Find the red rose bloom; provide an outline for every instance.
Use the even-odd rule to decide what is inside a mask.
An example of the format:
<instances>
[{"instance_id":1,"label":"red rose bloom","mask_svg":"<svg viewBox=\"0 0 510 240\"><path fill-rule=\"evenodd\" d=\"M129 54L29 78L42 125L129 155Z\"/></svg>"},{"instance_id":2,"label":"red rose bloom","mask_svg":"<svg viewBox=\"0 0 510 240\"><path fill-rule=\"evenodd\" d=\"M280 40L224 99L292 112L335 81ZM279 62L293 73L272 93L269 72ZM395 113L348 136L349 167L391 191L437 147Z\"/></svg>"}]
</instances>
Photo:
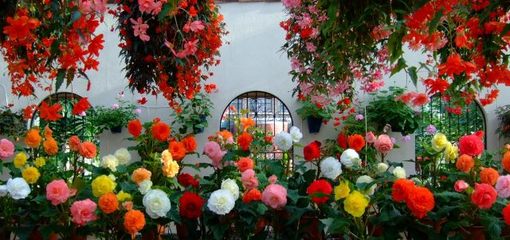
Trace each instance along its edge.
<instances>
[{"instance_id":1,"label":"red rose bloom","mask_svg":"<svg viewBox=\"0 0 510 240\"><path fill-rule=\"evenodd\" d=\"M177 179L178 179L179 184L180 184L184 187L188 187L190 186L195 187L195 188L199 186L199 182L191 175L187 173L182 173L184 174L180 174Z\"/></svg>"},{"instance_id":2,"label":"red rose bloom","mask_svg":"<svg viewBox=\"0 0 510 240\"><path fill-rule=\"evenodd\" d=\"M321 152L320 150L321 144L319 141L314 141L305 146L303 150L305 160L310 161L320 158Z\"/></svg>"},{"instance_id":3,"label":"red rose bloom","mask_svg":"<svg viewBox=\"0 0 510 240\"><path fill-rule=\"evenodd\" d=\"M503 218L506 224L509 225L510 225L510 203L504 208L503 208L502 212Z\"/></svg>"},{"instance_id":4,"label":"red rose bloom","mask_svg":"<svg viewBox=\"0 0 510 240\"><path fill-rule=\"evenodd\" d=\"M326 180L322 179L312 182L310 185L307 189L307 194L311 197L312 201L316 203L317 204L321 204L326 203L329 199L329 195L333 192L333 188L330 183Z\"/></svg>"},{"instance_id":5,"label":"red rose bloom","mask_svg":"<svg viewBox=\"0 0 510 240\"><path fill-rule=\"evenodd\" d=\"M187 153L191 153L196 151L197 145L196 140L194 136L188 136L184 138L181 141L184 145L186 149Z\"/></svg>"},{"instance_id":6,"label":"red rose bloom","mask_svg":"<svg viewBox=\"0 0 510 240\"><path fill-rule=\"evenodd\" d=\"M491 185L484 183L480 183L482 184L475 184L475 188L471 196L471 201L481 209L487 209L491 208L494 203L496 202L497 198L497 193L495 189Z\"/></svg>"},{"instance_id":7,"label":"red rose bloom","mask_svg":"<svg viewBox=\"0 0 510 240\"><path fill-rule=\"evenodd\" d=\"M244 151L248 151L251 144L253 140L253 137L248 132L244 132L240 135L239 135L237 140L238 142L239 147Z\"/></svg>"},{"instance_id":8,"label":"red rose bloom","mask_svg":"<svg viewBox=\"0 0 510 240\"><path fill-rule=\"evenodd\" d=\"M160 141L167 141L170 134L170 128L166 123L159 121L158 121L154 123L151 129L152 136L157 140Z\"/></svg>"},{"instance_id":9,"label":"red rose bloom","mask_svg":"<svg viewBox=\"0 0 510 240\"><path fill-rule=\"evenodd\" d=\"M260 201L261 199L261 193L258 189L254 188L253 188L249 190L243 195L243 200L242 198L243 203L249 203L253 201Z\"/></svg>"},{"instance_id":10,"label":"red rose bloom","mask_svg":"<svg viewBox=\"0 0 510 240\"><path fill-rule=\"evenodd\" d=\"M190 192L185 192L179 200L179 212L181 216L191 219L195 219L201 216L202 212L202 208L205 202L203 198L198 195L194 193Z\"/></svg>"},{"instance_id":11,"label":"red rose bloom","mask_svg":"<svg viewBox=\"0 0 510 240\"><path fill-rule=\"evenodd\" d=\"M407 206L411 211L411 212L416 218L421 219L426 216L428 212L432 210L435 206L435 202L433 194L428 188L422 187L417 186L412 188L408 194L406 202Z\"/></svg>"},{"instance_id":12,"label":"red rose bloom","mask_svg":"<svg viewBox=\"0 0 510 240\"><path fill-rule=\"evenodd\" d=\"M477 156L481 155L484 149L484 144L481 138L473 134L474 135L468 135L464 136L459 139L459 148L460 154L467 154L473 156Z\"/></svg>"},{"instance_id":13,"label":"red rose bloom","mask_svg":"<svg viewBox=\"0 0 510 240\"><path fill-rule=\"evenodd\" d=\"M347 147L348 144L346 135L342 133L339 133L337 137L337 142L340 148L341 147L343 149L347 149L348 145Z\"/></svg>"},{"instance_id":14,"label":"red rose bloom","mask_svg":"<svg viewBox=\"0 0 510 240\"><path fill-rule=\"evenodd\" d=\"M170 152L172 155L173 159L177 161L181 161L186 155L187 151L184 144L182 142L172 141L171 141L168 148Z\"/></svg>"},{"instance_id":15,"label":"red rose bloom","mask_svg":"<svg viewBox=\"0 0 510 240\"><path fill-rule=\"evenodd\" d=\"M82 113L87 111L91 106L87 98L82 98L77 102L75 103L72 110L72 114L74 115L78 115Z\"/></svg>"},{"instance_id":16,"label":"red rose bloom","mask_svg":"<svg viewBox=\"0 0 510 240\"><path fill-rule=\"evenodd\" d=\"M243 157L239 159L236 164L238 168L241 173L249 169L253 169L254 165L254 161L250 158L246 157Z\"/></svg>"},{"instance_id":17,"label":"red rose bloom","mask_svg":"<svg viewBox=\"0 0 510 240\"><path fill-rule=\"evenodd\" d=\"M349 148L353 149L357 152L359 152L365 146L365 142L364 137L358 134L355 134L348 137L348 142Z\"/></svg>"},{"instance_id":18,"label":"red rose bloom","mask_svg":"<svg viewBox=\"0 0 510 240\"><path fill-rule=\"evenodd\" d=\"M405 179L399 179L394 182L394 183L392 187L392 197L395 202L402 202L406 201L407 197L411 190L415 187L415 183L411 180Z\"/></svg>"},{"instance_id":19,"label":"red rose bloom","mask_svg":"<svg viewBox=\"0 0 510 240\"><path fill-rule=\"evenodd\" d=\"M138 119L134 119L130 121L129 121L127 126L128 130L128 132L136 138L137 137L141 134L143 127L141 121Z\"/></svg>"}]
</instances>

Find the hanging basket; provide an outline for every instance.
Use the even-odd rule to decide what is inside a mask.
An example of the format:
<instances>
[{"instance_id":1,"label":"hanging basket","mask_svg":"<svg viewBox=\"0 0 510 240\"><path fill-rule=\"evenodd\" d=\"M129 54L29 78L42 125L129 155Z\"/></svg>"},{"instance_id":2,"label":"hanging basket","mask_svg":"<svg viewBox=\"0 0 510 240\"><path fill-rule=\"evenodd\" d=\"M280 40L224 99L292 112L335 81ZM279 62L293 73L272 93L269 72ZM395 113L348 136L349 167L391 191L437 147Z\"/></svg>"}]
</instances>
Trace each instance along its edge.
<instances>
[{"instance_id":1,"label":"hanging basket","mask_svg":"<svg viewBox=\"0 0 510 240\"><path fill-rule=\"evenodd\" d=\"M122 133L123 126L122 128L122 126L116 126L111 128L110 129L111 133L114 134L118 134Z\"/></svg>"},{"instance_id":2,"label":"hanging basket","mask_svg":"<svg viewBox=\"0 0 510 240\"><path fill-rule=\"evenodd\" d=\"M318 117L309 116L308 118L307 116L307 121L308 125L309 133L319 133L322 125L323 119L324 118Z\"/></svg>"}]
</instances>

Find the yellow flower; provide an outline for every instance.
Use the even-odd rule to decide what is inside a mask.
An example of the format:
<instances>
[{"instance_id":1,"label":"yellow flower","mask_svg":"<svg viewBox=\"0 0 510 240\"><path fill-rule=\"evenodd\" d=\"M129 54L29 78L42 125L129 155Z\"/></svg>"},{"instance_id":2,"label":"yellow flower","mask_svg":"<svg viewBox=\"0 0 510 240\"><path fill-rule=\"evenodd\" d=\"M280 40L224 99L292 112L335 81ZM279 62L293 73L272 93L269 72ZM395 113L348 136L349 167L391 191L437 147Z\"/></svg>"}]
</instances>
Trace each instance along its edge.
<instances>
[{"instance_id":1,"label":"yellow flower","mask_svg":"<svg viewBox=\"0 0 510 240\"><path fill-rule=\"evenodd\" d=\"M173 161L173 159L172 155L168 149L166 151L165 149L162 153L161 160L164 164L164 162Z\"/></svg>"},{"instance_id":2,"label":"yellow flower","mask_svg":"<svg viewBox=\"0 0 510 240\"><path fill-rule=\"evenodd\" d=\"M179 171L179 167L180 168L177 162L172 160L168 161L163 162L162 171L165 176L171 178L175 177Z\"/></svg>"},{"instance_id":3,"label":"yellow flower","mask_svg":"<svg viewBox=\"0 0 510 240\"><path fill-rule=\"evenodd\" d=\"M92 191L94 196L99 197L107 193L113 192L116 186L116 183L109 177L105 175L101 175L94 179L91 184L92 186Z\"/></svg>"},{"instance_id":4,"label":"yellow flower","mask_svg":"<svg viewBox=\"0 0 510 240\"><path fill-rule=\"evenodd\" d=\"M361 193L357 191L353 191L344 201L344 210L348 213L354 217L361 217L365 212L365 210L369 203L369 200Z\"/></svg>"},{"instance_id":5,"label":"yellow flower","mask_svg":"<svg viewBox=\"0 0 510 240\"><path fill-rule=\"evenodd\" d=\"M452 144L449 141L445 148L445 156L446 160L451 162L455 161L458 157L458 148L457 146Z\"/></svg>"},{"instance_id":6,"label":"yellow flower","mask_svg":"<svg viewBox=\"0 0 510 240\"><path fill-rule=\"evenodd\" d=\"M432 147L437 151L442 151L446 146L449 142L447 139L446 135L445 135L441 133L436 133L432 139Z\"/></svg>"},{"instance_id":7,"label":"yellow flower","mask_svg":"<svg viewBox=\"0 0 510 240\"><path fill-rule=\"evenodd\" d=\"M32 184L36 183L40 176L39 170L37 168L33 167L26 167L22 172L22 176L26 181L27 183Z\"/></svg>"},{"instance_id":8,"label":"yellow flower","mask_svg":"<svg viewBox=\"0 0 510 240\"><path fill-rule=\"evenodd\" d=\"M19 152L15 157L13 161L13 163L16 168L20 168L24 167L27 161L28 157L26 153L23 152Z\"/></svg>"},{"instance_id":9,"label":"yellow flower","mask_svg":"<svg viewBox=\"0 0 510 240\"><path fill-rule=\"evenodd\" d=\"M335 201L339 201L337 200L345 198L349 195L350 192L350 189L348 183L344 181L342 181L339 185L334 188L335 200Z\"/></svg>"},{"instance_id":10,"label":"yellow flower","mask_svg":"<svg viewBox=\"0 0 510 240\"><path fill-rule=\"evenodd\" d=\"M39 168L44 166L46 163L46 159L43 157L38 157L34 162L35 166Z\"/></svg>"},{"instance_id":11,"label":"yellow flower","mask_svg":"<svg viewBox=\"0 0 510 240\"><path fill-rule=\"evenodd\" d=\"M117 198L119 202L123 202L129 200L133 199L132 198L131 194L127 193L123 191L121 191L117 194Z\"/></svg>"}]
</instances>

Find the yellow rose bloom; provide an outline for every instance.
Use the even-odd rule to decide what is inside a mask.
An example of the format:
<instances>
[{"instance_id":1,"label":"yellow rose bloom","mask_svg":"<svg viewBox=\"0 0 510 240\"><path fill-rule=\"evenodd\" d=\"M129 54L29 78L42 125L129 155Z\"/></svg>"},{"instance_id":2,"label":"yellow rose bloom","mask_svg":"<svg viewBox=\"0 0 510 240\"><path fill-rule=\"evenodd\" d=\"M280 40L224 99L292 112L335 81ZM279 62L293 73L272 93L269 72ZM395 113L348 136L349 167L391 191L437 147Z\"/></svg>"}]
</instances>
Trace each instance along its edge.
<instances>
[{"instance_id":1,"label":"yellow rose bloom","mask_svg":"<svg viewBox=\"0 0 510 240\"><path fill-rule=\"evenodd\" d=\"M22 172L22 176L26 181L27 183L32 184L36 183L40 176L39 170L37 168L33 167L26 167Z\"/></svg>"},{"instance_id":2,"label":"yellow rose bloom","mask_svg":"<svg viewBox=\"0 0 510 240\"><path fill-rule=\"evenodd\" d=\"M172 155L168 149L166 151L165 149L162 153L161 160L164 164L164 162L173 161L173 159Z\"/></svg>"},{"instance_id":3,"label":"yellow rose bloom","mask_svg":"<svg viewBox=\"0 0 510 240\"><path fill-rule=\"evenodd\" d=\"M94 179L91 184L92 188L93 195L96 197L99 197L107 193L113 192L116 186L116 183L109 177L105 175L101 175Z\"/></svg>"},{"instance_id":4,"label":"yellow rose bloom","mask_svg":"<svg viewBox=\"0 0 510 240\"><path fill-rule=\"evenodd\" d=\"M117 194L117 198L119 202L123 202L126 201L133 199L132 198L131 194L124 192L125 191L121 191Z\"/></svg>"},{"instance_id":5,"label":"yellow rose bloom","mask_svg":"<svg viewBox=\"0 0 510 240\"><path fill-rule=\"evenodd\" d=\"M458 152L459 150L457 146L452 144L449 141L445 148L445 157L447 161L452 162L453 162L458 158L459 154Z\"/></svg>"},{"instance_id":6,"label":"yellow rose bloom","mask_svg":"<svg viewBox=\"0 0 510 240\"><path fill-rule=\"evenodd\" d=\"M169 178L172 178L176 176L179 171L180 168L177 162L172 160L168 161L163 162L162 171L165 176Z\"/></svg>"},{"instance_id":7,"label":"yellow rose bloom","mask_svg":"<svg viewBox=\"0 0 510 240\"><path fill-rule=\"evenodd\" d=\"M446 136L447 135L445 135L441 133L436 133L432 139L432 147L437 151L442 151L446 146L449 142Z\"/></svg>"},{"instance_id":8,"label":"yellow rose bloom","mask_svg":"<svg viewBox=\"0 0 510 240\"><path fill-rule=\"evenodd\" d=\"M23 152L19 152L15 157L13 161L13 163L16 168L20 168L24 167L27 161L28 157L26 153Z\"/></svg>"},{"instance_id":9,"label":"yellow rose bloom","mask_svg":"<svg viewBox=\"0 0 510 240\"><path fill-rule=\"evenodd\" d=\"M337 201L340 199L346 198L349 194L350 193L350 189L348 183L344 181L342 181L339 185L334 188L334 191L335 201Z\"/></svg>"},{"instance_id":10,"label":"yellow rose bloom","mask_svg":"<svg viewBox=\"0 0 510 240\"><path fill-rule=\"evenodd\" d=\"M35 166L39 168L44 166L46 163L46 159L43 157L38 157L34 162Z\"/></svg>"},{"instance_id":11,"label":"yellow rose bloom","mask_svg":"<svg viewBox=\"0 0 510 240\"><path fill-rule=\"evenodd\" d=\"M353 191L344 201L344 210L348 213L354 217L361 217L365 212L366 207L368 206L369 202L368 198L361 193L357 191Z\"/></svg>"}]
</instances>

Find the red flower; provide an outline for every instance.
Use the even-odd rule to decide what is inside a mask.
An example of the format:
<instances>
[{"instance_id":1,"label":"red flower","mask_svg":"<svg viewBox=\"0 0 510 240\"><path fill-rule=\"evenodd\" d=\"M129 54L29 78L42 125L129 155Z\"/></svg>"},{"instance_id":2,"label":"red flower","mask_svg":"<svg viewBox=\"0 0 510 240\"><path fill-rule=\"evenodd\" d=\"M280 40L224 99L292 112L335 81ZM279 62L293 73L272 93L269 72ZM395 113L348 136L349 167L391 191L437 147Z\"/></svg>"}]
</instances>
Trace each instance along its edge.
<instances>
[{"instance_id":1,"label":"red flower","mask_svg":"<svg viewBox=\"0 0 510 240\"><path fill-rule=\"evenodd\" d=\"M195 219L201 216L202 212L202 208L205 202L205 200L197 194L190 192L185 192L179 200L179 212L181 216L191 219Z\"/></svg>"},{"instance_id":2,"label":"red flower","mask_svg":"<svg viewBox=\"0 0 510 240\"><path fill-rule=\"evenodd\" d=\"M142 105L145 105L147 103L147 99L144 97L143 97L139 99L138 98L137 102Z\"/></svg>"},{"instance_id":3,"label":"red flower","mask_svg":"<svg viewBox=\"0 0 510 240\"><path fill-rule=\"evenodd\" d=\"M130 121L129 121L127 126L128 130L131 135L136 138L137 137L141 134L143 127L141 121L138 119L134 119Z\"/></svg>"},{"instance_id":4,"label":"red flower","mask_svg":"<svg viewBox=\"0 0 510 240\"><path fill-rule=\"evenodd\" d=\"M433 194L430 190L424 187L417 186L412 188L408 194L406 202L407 206L411 211L411 212L416 218L420 219L426 216L428 212L432 210L435 206L435 202Z\"/></svg>"},{"instance_id":5,"label":"red flower","mask_svg":"<svg viewBox=\"0 0 510 240\"><path fill-rule=\"evenodd\" d=\"M347 149L348 142L347 140L347 136L343 133L342 132L338 134L337 138L337 142L339 146L343 149Z\"/></svg>"},{"instance_id":6,"label":"red flower","mask_svg":"<svg viewBox=\"0 0 510 240\"><path fill-rule=\"evenodd\" d=\"M238 168L241 173L249 169L253 169L254 165L254 161L250 158L246 157L243 157L239 159L236 164Z\"/></svg>"},{"instance_id":7,"label":"red flower","mask_svg":"<svg viewBox=\"0 0 510 240\"><path fill-rule=\"evenodd\" d=\"M448 89L450 85L447 80L446 80L439 78L437 79L426 79L424 82L425 85L428 89L428 93L429 95L433 95L437 93L443 93Z\"/></svg>"},{"instance_id":8,"label":"red flower","mask_svg":"<svg viewBox=\"0 0 510 240\"><path fill-rule=\"evenodd\" d=\"M195 187L195 188L199 186L199 182L191 175L187 173L183 173L179 175L177 179L178 179L179 184L180 184L184 187L188 187L190 186Z\"/></svg>"},{"instance_id":9,"label":"red flower","mask_svg":"<svg viewBox=\"0 0 510 240\"><path fill-rule=\"evenodd\" d=\"M32 30L34 30L39 27L41 23L37 19L33 18L29 18L28 16L18 16L14 18L10 17L7 17L6 22L7 20L8 25L4 27L3 32L4 33L10 38L10 40L22 39L28 37L31 33Z\"/></svg>"},{"instance_id":10,"label":"red flower","mask_svg":"<svg viewBox=\"0 0 510 240\"><path fill-rule=\"evenodd\" d=\"M321 152L320 150L321 144L319 141L313 141L303 148L304 156L305 160L310 161L316 160L316 159L320 158Z\"/></svg>"},{"instance_id":11,"label":"red flower","mask_svg":"<svg viewBox=\"0 0 510 240\"><path fill-rule=\"evenodd\" d=\"M152 136L157 140L160 141L167 141L170 134L170 128L166 123L159 121L158 121L154 123L151 129Z\"/></svg>"},{"instance_id":12,"label":"red flower","mask_svg":"<svg viewBox=\"0 0 510 240\"><path fill-rule=\"evenodd\" d=\"M415 97L412 102L413 105L416 106L422 106L426 104L430 101L429 97L425 94L423 93L417 93L415 96Z\"/></svg>"},{"instance_id":13,"label":"red flower","mask_svg":"<svg viewBox=\"0 0 510 240\"><path fill-rule=\"evenodd\" d=\"M439 70L439 75L443 75L445 74L449 76L459 75L463 73L467 74L468 75L473 72L476 71L476 67L473 63L469 62L463 60L459 54L455 53L453 53L447 58L446 62L438 66Z\"/></svg>"},{"instance_id":14,"label":"red flower","mask_svg":"<svg viewBox=\"0 0 510 240\"><path fill-rule=\"evenodd\" d=\"M506 224L509 225L510 225L510 202L509 205L508 203L504 209L503 207L502 214L503 218Z\"/></svg>"},{"instance_id":15,"label":"red flower","mask_svg":"<svg viewBox=\"0 0 510 240\"><path fill-rule=\"evenodd\" d=\"M39 107L39 116L43 119L47 121L56 121L62 118L63 116L59 113L62 109L62 106L58 103L49 106L44 100L41 105Z\"/></svg>"},{"instance_id":16,"label":"red flower","mask_svg":"<svg viewBox=\"0 0 510 240\"><path fill-rule=\"evenodd\" d=\"M254 188L253 188L249 190L243 195L243 200L242 198L243 203L249 203L253 201L260 201L261 199L261 193L258 189Z\"/></svg>"},{"instance_id":17,"label":"red flower","mask_svg":"<svg viewBox=\"0 0 510 240\"><path fill-rule=\"evenodd\" d=\"M77 115L82 114L82 113L87 111L91 106L87 98L81 98L79 101L74 104L72 112L73 115Z\"/></svg>"},{"instance_id":18,"label":"red flower","mask_svg":"<svg viewBox=\"0 0 510 240\"><path fill-rule=\"evenodd\" d=\"M408 195L415 186L415 184L412 180L404 179L399 179L394 182L394 183L392 187L392 197L395 202L403 202L407 200Z\"/></svg>"},{"instance_id":19,"label":"red flower","mask_svg":"<svg viewBox=\"0 0 510 240\"><path fill-rule=\"evenodd\" d=\"M181 141L184 145L187 152L188 153L196 152L195 151L197 147L197 144L194 136L188 136L184 138Z\"/></svg>"},{"instance_id":20,"label":"red flower","mask_svg":"<svg viewBox=\"0 0 510 240\"><path fill-rule=\"evenodd\" d=\"M487 209L491 208L494 203L496 202L497 198L497 193L495 189L491 185L484 183L480 183L482 184L475 184L475 188L471 196L471 200L473 204L477 205L480 209Z\"/></svg>"},{"instance_id":21,"label":"red flower","mask_svg":"<svg viewBox=\"0 0 510 240\"><path fill-rule=\"evenodd\" d=\"M248 151L253 140L253 138L250 133L244 132L240 135L239 135L237 140L238 142L239 147L244 151Z\"/></svg>"},{"instance_id":22,"label":"red flower","mask_svg":"<svg viewBox=\"0 0 510 240\"><path fill-rule=\"evenodd\" d=\"M187 152L185 146L182 142L175 141L171 141L168 148L174 160L179 161L181 161L185 157Z\"/></svg>"},{"instance_id":23,"label":"red flower","mask_svg":"<svg viewBox=\"0 0 510 240\"><path fill-rule=\"evenodd\" d=\"M348 137L348 142L349 148L353 149L357 152L361 151L365 145L365 142L364 137L358 134L355 134Z\"/></svg>"},{"instance_id":24,"label":"red flower","mask_svg":"<svg viewBox=\"0 0 510 240\"><path fill-rule=\"evenodd\" d=\"M459 139L459 148L460 154L467 154L473 156L477 156L481 155L484 150L484 144L482 140L476 135L472 134L474 135L468 135L464 136Z\"/></svg>"},{"instance_id":25,"label":"red flower","mask_svg":"<svg viewBox=\"0 0 510 240\"><path fill-rule=\"evenodd\" d=\"M316 203L317 204L322 204L326 203L329 199L329 195L333 192L333 188L330 183L326 180L322 179L318 180L316 180L310 184L310 185L307 189L307 194L311 197L312 201Z\"/></svg>"}]
</instances>

